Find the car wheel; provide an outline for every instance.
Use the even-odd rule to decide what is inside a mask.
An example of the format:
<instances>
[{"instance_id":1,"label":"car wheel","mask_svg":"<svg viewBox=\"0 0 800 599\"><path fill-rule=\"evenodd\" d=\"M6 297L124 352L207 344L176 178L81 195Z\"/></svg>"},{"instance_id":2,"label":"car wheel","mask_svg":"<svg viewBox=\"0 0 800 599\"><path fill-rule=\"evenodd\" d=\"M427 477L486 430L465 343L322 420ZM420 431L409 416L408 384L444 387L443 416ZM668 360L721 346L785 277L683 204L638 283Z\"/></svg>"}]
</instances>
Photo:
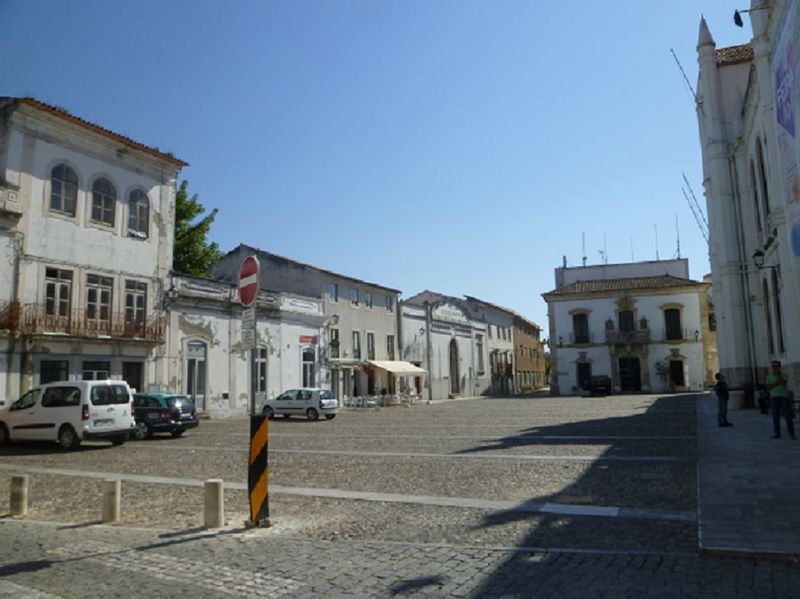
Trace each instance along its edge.
<instances>
[{"instance_id":1,"label":"car wheel","mask_svg":"<svg viewBox=\"0 0 800 599\"><path fill-rule=\"evenodd\" d=\"M7 445L10 441L10 437L9 432L7 427L4 423L0 423L0 446Z\"/></svg>"},{"instance_id":2,"label":"car wheel","mask_svg":"<svg viewBox=\"0 0 800 599\"><path fill-rule=\"evenodd\" d=\"M118 446L124 444L128 438L128 434L124 433L111 438L111 442L113 445Z\"/></svg>"},{"instance_id":3,"label":"car wheel","mask_svg":"<svg viewBox=\"0 0 800 599\"><path fill-rule=\"evenodd\" d=\"M335 418L336 414L326 414L325 417L327 420L331 420Z\"/></svg>"},{"instance_id":4,"label":"car wheel","mask_svg":"<svg viewBox=\"0 0 800 599\"><path fill-rule=\"evenodd\" d=\"M80 441L74 429L69 425L63 425L58 433L58 443L64 450L71 451L76 449L80 446Z\"/></svg>"},{"instance_id":5,"label":"car wheel","mask_svg":"<svg viewBox=\"0 0 800 599\"><path fill-rule=\"evenodd\" d=\"M171 432L172 437L175 438L181 437L185 431L182 429L178 430L175 430Z\"/></svg>"},{"instance_id":6,"label":"car wheel","mask_svg":"<svg viewBox=\"0 0 800 599\"><path fill-rule=\"evenodd\" d=\"M150 427L147 423L143 422L137 422L133 431L134 438L141 441L148 439L151 435Z\"/></svg>"},{"instance_id":7,"label":"car wheel","mask_svg":"<svg viewBox=\"0 0 800 599\"><path fill-rule=\"evenodd\" d=\"M306 412L306 416L308 420L314 421L318 419L319 418L319 414L317 410L313 408L308 408Z\"/></svg>"},{"instance_id":8,"label":"car wheel","mask_svg":"<svg viewBox=\"0 0 800 599\"><path fill-rule=\"evenodd\" d=\"M274 412L272 408L268 406L265 406L262 411L263 415L267 417L268 419L272 419L274 416Z\"/></svg>"}]
</instances>

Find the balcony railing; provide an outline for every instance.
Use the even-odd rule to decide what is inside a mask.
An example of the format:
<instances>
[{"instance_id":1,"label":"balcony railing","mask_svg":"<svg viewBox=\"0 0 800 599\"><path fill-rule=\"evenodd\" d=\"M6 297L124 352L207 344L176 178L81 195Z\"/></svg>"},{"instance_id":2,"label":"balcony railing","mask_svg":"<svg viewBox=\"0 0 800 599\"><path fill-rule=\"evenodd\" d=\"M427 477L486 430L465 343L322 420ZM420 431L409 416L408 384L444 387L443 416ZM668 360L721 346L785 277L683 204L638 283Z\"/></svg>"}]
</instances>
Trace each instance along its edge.
<instances>
[{"instance_id":1,"label":"balcony railing","mask_svg":"<svg viewBox=\"0 0 800 599\"><path fill-rule=\"evenodd\" d=\"M81 337L108 337L118 339L136 339L160 342L164 340L166 320L163 314L153 314L144 320L127 320L123 313L113 313L108 319L90 318L86 310L72 310L66 316L47 314L44 306L40 304L27 304L22 307L19 322L19 331L24 334L58 333Z\"/></svg>"},{"instance_id":2,"label":"balcony railing","mask_svg":"<svg viewBox=\"0 0 800 599\"><path fill-rule=\"evenodd\" d=\"M651 338L651 333L649 329L639 329L641 330L629 331L605 330L606 343L649 343Z\"/></svg>"},{"instance_id":3,"label":"balcony railing","mask_svg":"<svg viewBox=\"0 0 800 599\"><path fill-rule=\"evenodd\" d=\"M575 332L571 332L569 336L569 343L577 345L582 344L588 344L593 343L593 333L590 331L586 333L576 334Z\"/></svg>"}]
</instances>

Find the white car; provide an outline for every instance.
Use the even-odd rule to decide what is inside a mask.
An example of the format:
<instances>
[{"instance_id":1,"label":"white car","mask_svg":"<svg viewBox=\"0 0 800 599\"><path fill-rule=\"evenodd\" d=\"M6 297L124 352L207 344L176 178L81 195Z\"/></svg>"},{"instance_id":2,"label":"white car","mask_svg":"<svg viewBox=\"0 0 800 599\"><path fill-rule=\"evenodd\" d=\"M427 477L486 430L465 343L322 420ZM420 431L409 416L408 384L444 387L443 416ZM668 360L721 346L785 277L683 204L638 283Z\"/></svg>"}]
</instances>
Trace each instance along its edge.
<instances>
[{"instance_id":1,"label":"white car","mask_svg":"<svg viewBox=\"0 0 800 599\"><path fill-rule=\"evenodd\" d=\"M66 450L78 449L82 440L107 440L116 445L121 445L127 440L135 425L131 393L126 382L106 380L102 381L68 381L46 384L32 389L0 413L0 445L19 440L35 440L56 441Z\"/></svg>"},{"instance_id":2,"label":"white car","mask_svg":"<svg viewBox=\"0 0 800 599\"><path fill-rule=\"evenodd\" d=\"M270 418L278 414L288 418L293 415L303 416L310 420L316 420L322 415L329 420L334 419L338 411L338 402L331 391L317 388L301 388L286 391L276 398L265 401L261 412Z\"/></svg>"}]
</instances>

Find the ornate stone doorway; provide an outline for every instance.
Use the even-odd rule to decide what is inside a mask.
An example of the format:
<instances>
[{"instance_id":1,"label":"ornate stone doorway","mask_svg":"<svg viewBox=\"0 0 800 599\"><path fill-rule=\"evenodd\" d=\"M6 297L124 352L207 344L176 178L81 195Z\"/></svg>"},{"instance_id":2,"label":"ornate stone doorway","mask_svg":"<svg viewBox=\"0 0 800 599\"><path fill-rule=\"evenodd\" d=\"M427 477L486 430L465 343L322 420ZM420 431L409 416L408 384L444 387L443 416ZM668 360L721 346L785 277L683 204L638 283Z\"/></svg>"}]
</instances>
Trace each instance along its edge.
<instances>
[{"instance_id":1,"label":"ornate stone doorway","mask_svg":"<svg viewBox=\"0 0 800 599\"><path fill-rule=\"evenodd\" d=\"M620 357L618 362L619 366L619 379L622 392L641 391L642 386L641 379L641 369L639 357L632 357Z\"/></svg>"}]
</instances>

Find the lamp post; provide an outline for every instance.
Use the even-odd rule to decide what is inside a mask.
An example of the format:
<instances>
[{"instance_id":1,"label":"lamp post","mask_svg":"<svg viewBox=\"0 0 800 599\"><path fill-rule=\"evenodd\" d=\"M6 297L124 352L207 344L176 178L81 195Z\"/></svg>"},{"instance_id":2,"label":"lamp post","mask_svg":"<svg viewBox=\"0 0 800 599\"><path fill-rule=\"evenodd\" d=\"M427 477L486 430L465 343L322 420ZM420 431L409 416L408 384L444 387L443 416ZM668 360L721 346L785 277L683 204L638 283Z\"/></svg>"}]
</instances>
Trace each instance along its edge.
<instances>
[{"instance_id":1,"label":"lamp post","mask_svg":"<svg viewBox=\"0 0 800 599\"><path fill-rule=\"evenodd\" d=\"M432 382L431 359L431 321L432 323L431 307L430 303L424 301L426 322L425 330L426 338L426 363L427 369L428 403L432 403Z\"/></svg>"}]
</instances>

